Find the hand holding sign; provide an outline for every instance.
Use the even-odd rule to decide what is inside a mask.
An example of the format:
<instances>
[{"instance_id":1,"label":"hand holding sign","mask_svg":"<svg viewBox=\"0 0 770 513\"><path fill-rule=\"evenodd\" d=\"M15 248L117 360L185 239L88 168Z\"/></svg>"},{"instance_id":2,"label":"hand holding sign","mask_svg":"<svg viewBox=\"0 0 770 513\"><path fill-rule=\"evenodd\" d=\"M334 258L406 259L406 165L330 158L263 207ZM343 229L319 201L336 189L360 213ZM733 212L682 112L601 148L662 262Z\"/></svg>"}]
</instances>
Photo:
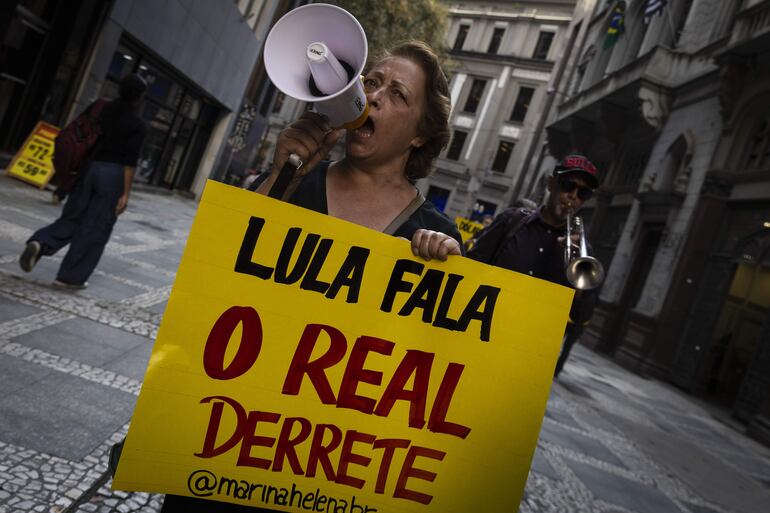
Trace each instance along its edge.
<instances>
[{"instance_id":1,"label":"hand holding sign","mask_svg":"<svg viewBox=\"0 0 770 513\"><path fill-rule=\"evenodd\" d=\"M443 233L431 230L422 229L416 231L412 239L411 244L413 254L429 261L434 258L444 262L449 255L461 255L462 253L458 242L452 237Z\"/></svg>"}]
</instances>

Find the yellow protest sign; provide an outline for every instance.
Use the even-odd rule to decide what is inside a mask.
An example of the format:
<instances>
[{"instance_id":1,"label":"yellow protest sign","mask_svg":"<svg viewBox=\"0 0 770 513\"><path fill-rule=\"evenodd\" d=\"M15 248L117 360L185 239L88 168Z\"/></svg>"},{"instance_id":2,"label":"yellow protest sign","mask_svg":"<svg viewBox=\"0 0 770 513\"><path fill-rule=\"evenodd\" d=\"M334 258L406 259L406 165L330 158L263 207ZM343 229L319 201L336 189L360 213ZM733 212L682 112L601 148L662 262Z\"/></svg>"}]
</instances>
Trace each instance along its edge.
<instances>
[{"instance_id":1,"label":"yellow protest sign","mask_svg":"<svg viewBox=\"0 0 770 513\"><path fill-rule=\"evenodd\" d=\"M474 236L483 229L484 225L466 218L460 217L456 217L455 221L459 231L460 231L463 242L467 242L470 238Z\"/></svg>"},{"instance_id":2,"label":"yellow protest sign","mask_svg":"<svg viewBox=\"0 0 770 513\"><path fill-rule=\"evenodd\" d=\"M572 294L570 289L456 256L444 263L421 261L411 254L409 242L230 186L210 181L204 191L152 354L113 484L116 489L178 494L288 512L369 513L458 513L514 510L520 501L542 420Z\"/></svg>"},{"instance_id":3,"label":"yellow protest sign","mask_svg":"<svg viewBox=\"0 0 770 513\"><path fill-rule=\"evenodd\" d=\"M58 127L40 121L15 155L5 173L13 177L43 188L47 185L54 173L54 168L52 158L54 151L54 141L59 132Z\"/></svg>"}]
</instances>

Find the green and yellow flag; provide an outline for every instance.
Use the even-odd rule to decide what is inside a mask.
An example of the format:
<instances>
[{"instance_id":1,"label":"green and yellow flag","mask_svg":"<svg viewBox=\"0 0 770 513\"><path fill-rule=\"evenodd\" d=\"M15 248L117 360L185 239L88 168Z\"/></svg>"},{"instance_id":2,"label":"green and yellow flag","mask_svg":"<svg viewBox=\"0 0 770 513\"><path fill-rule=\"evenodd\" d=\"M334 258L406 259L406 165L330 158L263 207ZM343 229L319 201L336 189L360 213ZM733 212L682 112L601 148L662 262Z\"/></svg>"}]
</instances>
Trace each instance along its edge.
<instances>
[{"instance_id":1,"label":"green and yellow flag","mask_svg":"<svg viewBox=\"0 0 770 513\"><path fill-rule=\"evenodd\" d=\"M612 47L625 30L625 25L624 20L625 16L626 4L624 1L618 1L612 11L609 27L603 46L604 49L608 49Z\"/></svg>"}]
</instances>

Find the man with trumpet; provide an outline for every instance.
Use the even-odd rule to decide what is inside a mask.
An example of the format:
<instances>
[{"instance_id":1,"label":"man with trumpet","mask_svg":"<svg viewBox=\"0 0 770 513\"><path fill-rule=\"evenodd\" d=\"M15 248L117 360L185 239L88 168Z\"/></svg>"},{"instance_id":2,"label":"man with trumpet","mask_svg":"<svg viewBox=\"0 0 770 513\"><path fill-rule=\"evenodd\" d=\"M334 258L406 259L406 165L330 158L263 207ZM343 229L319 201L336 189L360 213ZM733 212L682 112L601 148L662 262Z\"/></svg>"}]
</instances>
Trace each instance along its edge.
<instances>
[{"instance_id":1,"label":"man with trumpet","mask_svg":"<svg viewBox=\"0 0 770 513\"><path fill-rule=\"evenodd\" d=\"M556 366L554 377L558 376L567 358L572 346L581 335L590 318L597 299L596 289L603 281L604 271L599 261L590 256L581 219L576 215L585 202L591 198L598 184L595 167L585 156L575 154L567 156L558 163L547 180L548 200L535 211L512 207L500 214L490 225L477 235L476 243L466 256L476 260L505 268L576 289L564 340L563 349Z\"/></svg>"}]
</instances>

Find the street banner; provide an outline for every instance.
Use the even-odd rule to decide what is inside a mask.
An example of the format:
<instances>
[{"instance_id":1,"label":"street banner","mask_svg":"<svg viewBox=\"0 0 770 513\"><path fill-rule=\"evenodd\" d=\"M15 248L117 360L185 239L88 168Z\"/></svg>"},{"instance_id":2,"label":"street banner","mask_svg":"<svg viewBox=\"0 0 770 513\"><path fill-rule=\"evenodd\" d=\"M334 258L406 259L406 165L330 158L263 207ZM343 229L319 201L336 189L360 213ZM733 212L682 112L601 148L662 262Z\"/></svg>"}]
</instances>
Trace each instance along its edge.
<instances>
[{"instance_id":1,"label":"street banner","mask_svg":"<svg viewBox=\"0 0 770 513\"><path fill-rule=\"evenodd\" d=\"M54 151L54 141L59 132L59 128L44 122L39 121L32 132L18 151L14 156L6 171L8 175L39 187L44 188L53 176L54 170L52 158Z\"/></svg>"},{"instance_id":2,"label":"street banner","mask_svg":"<svg viewBox=\"0 0 770 513\"><path fill-rule=\"evenodd\" d=\"M460 217L456 217L455 220L457 226L461 234L463 242L467 242L471 238L483 229L484 225L466 218Z\"/></svg>"},{"instance_id":3,"label":"street banner","mask_svg":"<svg viewBox=\"0 0 770 513\"><path fill-rule=\"evenodd\" d=\"M286 512L374 513L514 511L520 502L540 428L573 290L460 257L428 262L413 256L407 241L240 189L210 181L202 196L142 386L112 487L122 490L170 493Z\"/></svg>"}]
</instances>

